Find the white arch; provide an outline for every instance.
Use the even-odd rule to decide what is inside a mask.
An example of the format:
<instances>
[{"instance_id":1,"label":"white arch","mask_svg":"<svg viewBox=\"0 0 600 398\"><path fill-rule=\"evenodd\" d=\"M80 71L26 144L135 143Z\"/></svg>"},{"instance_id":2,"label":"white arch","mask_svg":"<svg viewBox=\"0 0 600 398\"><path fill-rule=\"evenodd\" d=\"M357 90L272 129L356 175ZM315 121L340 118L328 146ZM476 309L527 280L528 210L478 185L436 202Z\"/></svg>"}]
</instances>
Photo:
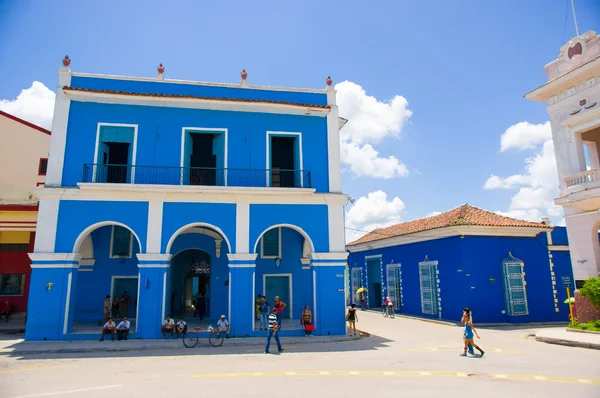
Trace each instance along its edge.
<instances>
[{"instance_id":1,"label":"white arch","mask_svg":"<svg viewBox=\"0 0 600 398\"><path fill-rule=\"evenodd\" d=\"M262 232L259 236L255 243L254 248L254 252L252 253L257 253L258 245L263 235L270 230L276 228L282 228L284 227L292 229L301 234L306 240L309 244L311 252L315 253L315 248L313 243L309 235L301 228L295 225L289 224L278 224L269 227Z\"/></svg>"},{"instance_id":2,"label":"white arch","mask_svg":"<svg viewBox=\"0 0 600 398\"><path fill-rule=\"evenodd\" d=\"M75 242L73 249L73 253L78 253L81 248L83 241L86 237L89 234L93 231L104 226L111 226L115 225L120 226L129 230L137 240L140 251L142 253L142 248L141 242L137 234L128 226L122 223L114 221L104 221L92 225L87 227L78 237Z\"/></svg>"},{"instance_id":3,"label":"white arch","mask_svg":"<svg viewBox=\"0 0 600 398\"><path fill-rule=\"evenodd\" d=\"M228 238L221 229L211 224L206 223L202 222L194 222L196 223L191 223L184 226L177 230L171 237L167 245L165 253L170 253L173 244L176 238L182 233L189 229L196 227L205 227L210 228L214 230L220 234L223 239L227 244L229 253L232 253L231 245Z\"/></svg>"}]
</instances>

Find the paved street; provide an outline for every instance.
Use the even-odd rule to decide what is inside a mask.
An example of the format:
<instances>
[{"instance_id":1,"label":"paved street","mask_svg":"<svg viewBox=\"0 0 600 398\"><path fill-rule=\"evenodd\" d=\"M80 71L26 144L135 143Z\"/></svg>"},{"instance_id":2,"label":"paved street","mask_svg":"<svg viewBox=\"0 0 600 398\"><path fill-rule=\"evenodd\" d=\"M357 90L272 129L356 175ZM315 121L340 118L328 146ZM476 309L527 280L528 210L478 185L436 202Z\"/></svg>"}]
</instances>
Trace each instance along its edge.
<instances>
[{"instance_id":1,"label":"paved street","mask_svg":"<svg viewBox=\"0 0 600 398\"><path fill-rule=\"evenodd\" d=\"M268 394L298 397L346 397L350 396L377 397L397 397L401 394L413 397L430 397L436 394L446 397L482 396L498 397L513 393L525 397L600 397L600 351L545 344L526 337L536 329L480 328L481 346L486 352L483 358L461 357L461 328L402 318L386 319L379 314L360 312L358 325L374 336L354 341L287 345L283 339L285 351L281 354L264 355L262 346L253 345L225 344L219 348L204 346L193 349L154 350L26 355L22 357L0 357L0 397L15 398L56 396L93 398L100 397L216 396L237 397L263 397ZM101 344L120 344L108 341Z\"/></svg>"}]
</instances>

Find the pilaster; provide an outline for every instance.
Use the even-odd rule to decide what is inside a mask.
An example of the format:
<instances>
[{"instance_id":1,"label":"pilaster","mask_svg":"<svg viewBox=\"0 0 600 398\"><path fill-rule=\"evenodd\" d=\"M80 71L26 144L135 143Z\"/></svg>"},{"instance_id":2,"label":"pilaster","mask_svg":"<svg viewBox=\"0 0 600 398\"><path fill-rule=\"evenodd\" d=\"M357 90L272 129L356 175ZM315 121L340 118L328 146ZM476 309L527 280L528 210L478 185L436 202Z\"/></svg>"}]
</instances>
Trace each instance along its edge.
<instances>
[{"instance_id":1,"label":"pilaster","mask_svg":"<svg viewBox=\"0 0 600 398\"><path fill-rule=\"evenodd\" d=\"M68 121L70 105L70 101L63 91L63 86L70 86L71 82L71 69L67 66L60 66L58 73L58 84L56 92L54 111L52 125L52 131L49 154L49 159L46 178L45 182L46 186L57 187L61 186L65 152Z\"/></svg>"},{"instance_id":2,"label":"pilaster","mask_svg":"<svg viewBox=\"0 0 600 398\"><path fill-rule=\"evenodd\" d=\"M166 313L166 308L168 308L168 302L167 298L170 285L170 261L173 255L167 254L137 254L139 273L139 282L138 303L136 325L137 323L137 333L140 338L147 339L152 339L161 338L161 325Z\"/></svg>"},{"instance_id":3,"label":"pilaster","mask_svg":"<svg viewBox=\"0 0 600 398\"><path fill-rule=\"evenodd\" d=\"M228 254L229 266L229 278L228 293L229 295L228 316L231 327L231 334L240 335L248 335L252 332L255 313L254 293L255 263L257 254L249 253L237 253L235 254Z\"/></svg>"},{"instance_id":4,"label":"pilaster","mask_svg":"<svg viewBox=\"0 0 600 398\"><path fill-rule=\"evenodd\" d=\"M345 280L344 276L347 265L348 252L329 252L327 253L311 253L310 257L313 270L313 284L314 306L313 317L315 320L315 335L339 335L347 333L344 320L345 310Z\"/></svg>"}]
</instances>

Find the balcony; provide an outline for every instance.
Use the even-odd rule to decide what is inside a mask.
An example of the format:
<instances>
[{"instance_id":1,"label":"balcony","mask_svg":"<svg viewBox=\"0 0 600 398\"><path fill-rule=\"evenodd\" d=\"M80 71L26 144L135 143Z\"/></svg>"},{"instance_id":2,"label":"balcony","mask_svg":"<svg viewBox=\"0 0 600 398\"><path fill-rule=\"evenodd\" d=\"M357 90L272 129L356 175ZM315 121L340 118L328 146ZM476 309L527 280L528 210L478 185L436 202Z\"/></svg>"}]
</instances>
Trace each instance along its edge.
<instances>
[{"instance_id":1,"label":"balcony","mask_svg":"<svg viewBox=\"0 0 600 398\"><path fill-rule=\"evenodd\" d=\"M209 186L254 187L293 188L311 188L311 171L301 170L263 169L229 169L157 166L137 166L102 164L84 164L82 182L87 183L98 183L160 185Z\"/></svg>"},{"instance_id":2,"label":"balcony","mask_svg":"<svg viewBox=\"0 0 600 398\"><path fill-rule=\"evenodd\" d=\"M582 212L594 211L600 209L600 169L589 170L568 176L563 179L565 185L565 189L561 194L560 198L555 199L555 204L564 206L568 206Z\"/></svg>"},{"instance_id":3,"label":"balcony","mask_svg":"<svg viewBox=\"0 0 600 398\"><path fill-rule=\"evenodd\" d=\"M596 169L592 170L588 170L577 174L574 174L564 178L565 185L567 189L574 187L582 186L583 189L590 188L595 188L600 185L600 169ZM592 185L588 186L585 185Z\"/></svg>"}]
</instances>

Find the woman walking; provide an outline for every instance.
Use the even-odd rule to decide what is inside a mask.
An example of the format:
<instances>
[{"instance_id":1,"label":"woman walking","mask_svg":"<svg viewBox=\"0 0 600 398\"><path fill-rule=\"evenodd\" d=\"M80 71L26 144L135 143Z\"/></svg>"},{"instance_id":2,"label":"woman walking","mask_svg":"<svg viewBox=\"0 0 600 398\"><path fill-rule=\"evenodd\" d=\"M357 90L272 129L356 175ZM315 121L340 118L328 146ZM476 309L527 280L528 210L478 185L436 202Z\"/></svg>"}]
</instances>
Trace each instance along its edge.
<instances>
[{"instance_id":1,"label":"woman walking","mask_svg":"<svg viewBox=\"0 0 600 398\"><path fill-rule=\"evenodd\" d=\"M358 319L356 311L355 304L352 304L350 309L348 309L348 312L346 316L346 321L348 322L350 331L350 336L357 335L356 328L356 323Z\"/></svg>"},{"instance_id":2,"label":"woman walking","mask_svg":"<svg viewBox=\"0 0 600 398\"><path fill-rule=\"evenodd\" d=\"M474 343L474 334L479 339L480 337L477 332L473 325L472 321L470 319L470 309L464 309L463 314L462 321L465 325L464 338L464 348L463 352L460 356L467 356L467 350L469 345L471 345L480 352L480 357L483 357L484 352L479 346Z\"/></svg>"}]
</instances>

